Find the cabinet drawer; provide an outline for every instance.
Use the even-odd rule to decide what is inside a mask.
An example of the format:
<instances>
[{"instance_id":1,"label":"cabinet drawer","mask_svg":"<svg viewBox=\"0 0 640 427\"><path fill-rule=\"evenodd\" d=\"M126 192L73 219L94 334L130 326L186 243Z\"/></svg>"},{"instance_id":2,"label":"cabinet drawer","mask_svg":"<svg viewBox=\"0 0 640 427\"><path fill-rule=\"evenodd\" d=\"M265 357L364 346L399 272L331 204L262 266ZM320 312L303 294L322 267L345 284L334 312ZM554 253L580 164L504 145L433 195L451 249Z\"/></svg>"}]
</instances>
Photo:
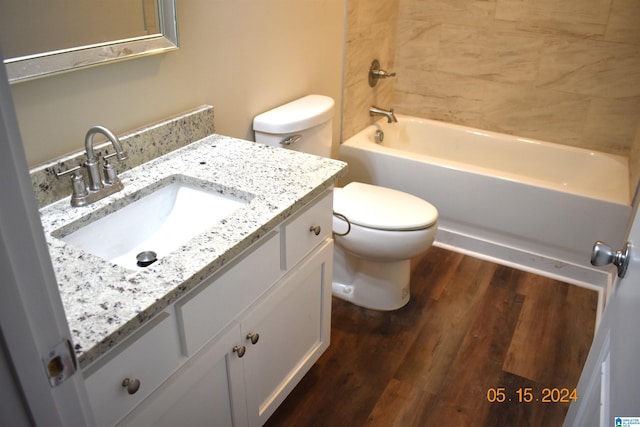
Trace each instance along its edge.
<instances>
[{"instance_id":1,"label":"cabinet drawer","mask_svg":"<svg viewBox=\"0 0 640 427\"><path fill-rule=\"evenodd\" d=\"M181 331L182 341L182 349L185 356L190 356L194 354L252 303L264 293L282 274L279 268L280 240L277 231L265 237L265 242L259 245L248 254L243 253L239 256L240 260L232 263L224 272L214 275L188 296L176 304L176 312Z\"/></svg>"},{"instance_id":2,"label":"cabinet drawer","mask_svg":"<svg viewBox=\"0 0 640 427\"><path fill-rule=\"evenodd\" d=\"M84 372L88 397L98 426L112 426L128 413L152 392L176 370L181 360L175 317L164 311L155 318L151 324L144 327L118 346L122 349L114 355L106 355L104 361L99 361ZM133 394L129 393L123 382L127 377L131 382L140 381L139 389Z\"/></svg>"},{"instance_id":3,"label":"cabinet drawer","mask_svg":"<svg viewBox=\"0 0 640 427\"><path fill-rule=\"evenodd\" d=\"M333 191L328 191L311 203L311 206L295 216L282 226L283 243L284 247L282 265L283 270L288 270L297 263L328 237L331 236L332 228Z\"/></svg>"}]
</instances>

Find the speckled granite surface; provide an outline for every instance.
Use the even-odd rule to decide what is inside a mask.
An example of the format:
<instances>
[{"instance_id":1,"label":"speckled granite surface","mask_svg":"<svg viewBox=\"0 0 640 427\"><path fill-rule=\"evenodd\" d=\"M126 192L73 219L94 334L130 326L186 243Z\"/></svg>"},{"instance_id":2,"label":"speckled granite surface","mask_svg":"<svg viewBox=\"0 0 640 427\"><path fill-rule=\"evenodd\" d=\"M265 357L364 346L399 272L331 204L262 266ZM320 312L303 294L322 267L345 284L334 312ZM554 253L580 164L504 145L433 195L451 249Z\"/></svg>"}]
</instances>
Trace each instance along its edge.
<instances>
[{"instance_id":1,"label":"speckled granite surface","mask_svg":"<svg viewBox=\"0 0 640 427\"><path fill-rule=\"evenodd\" d=\"M123 135L117 135L128 155L128 159L123 162L116 161L112 162L119 173L142 164L214 133L214 108L206 105ZM30 173L35 194L40 208L68 196L71 191L70 177L56 178L55 170L67 170L85 162L84 135L80 135L78 142L78 151L32 169ZM104 154L114 153L110 143L104 142L95 146L95 152L100 158ZM97 135L96 141L100 141L101 135Z\"/></svg>"},{"instance_id":2,"label":"speckled granite surface","mask_svg":"<svg viewBox=\"0 0 640 427\"><path fill-rule=\"evenodd\" d=\"M80 366L85 367L217 270L331 185L346 173L346 163L217 135L212 135L121 174L124 190L86 207L75 208L70 206L68 197L41 209L43 225ZM68 233L82 225L115 210L150 192L149 186L175 175L184 176L215 183L224 192L232 192L241 197L252 197L250 202L223 221L150 266L139 270L128 269L104 260L51 236L62 228Z\"/></svg>"}]
</instances>

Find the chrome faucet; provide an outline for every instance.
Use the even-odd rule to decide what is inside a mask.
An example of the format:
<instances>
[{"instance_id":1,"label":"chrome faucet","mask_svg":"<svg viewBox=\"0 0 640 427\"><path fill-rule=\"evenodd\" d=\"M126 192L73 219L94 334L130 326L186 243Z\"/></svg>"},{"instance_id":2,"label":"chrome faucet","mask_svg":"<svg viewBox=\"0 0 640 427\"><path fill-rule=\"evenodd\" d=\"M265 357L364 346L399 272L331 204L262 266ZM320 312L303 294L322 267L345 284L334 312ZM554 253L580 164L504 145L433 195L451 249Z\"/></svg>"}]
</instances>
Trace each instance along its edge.
<instances>
[{"instance_id":1,"label":"chrome faucet","mask_svg":"<svg viewBox=\"0 0 640 427\"><path fill-rule=\"evenodd\" d=\"M397 123L397 119L392 108L389 110L385 110L375 106L371 106L369 110L369 112L370 116L374 116L379 115L387 117L388 123Z\"/></svg>"},{"instance_id":2,"label":"chrome faucet","mask_svg":"<svg viewBox=\"0 0 640 427\"><path fill-rule=\"evenodd\" d=\"M108 159L116 155L119 161L127 160L127 155L119 140L115 134L103 126L92 126L86 134L85 140L86 160L84 164L70 169L63 172L56 172L56 176L60 176L73 173L72 180L73 191L70 203L74 206L85 206L123 189L123 184L117 176L115 168L109 163ZM115 153L103 156L103 177L101 177L99 165L99 160L94 151L93 141L94 137L97 133L104 134L114 147ZM87 169L88 185L85 185L84 177L81 173L81 166L83 166Z\"/></svg>"},{"instance_id":3,"label":"chrome faucet","mask_svg":"<svg viewBox=\"0 0 640 427\"><path fill-rule=\"evenodd\" d=\"M127 155L124 151L118 138L109 130L102 126L93 126L88 131L85 138L86 161L85 166L88 172L89 182L88 188L92 191L97 191L103 188L105 183L106 185L113 184L113 182L108 182L109 179L107 171L108 166L112 166L108 162L107 158L112 156L104 156L105 182L103 183L100 177L99 162L94 152L93 141L95 134L100 133L106 136L115 149L118 160L122 161L127 159Z\"/></svg>"}]
</instances>

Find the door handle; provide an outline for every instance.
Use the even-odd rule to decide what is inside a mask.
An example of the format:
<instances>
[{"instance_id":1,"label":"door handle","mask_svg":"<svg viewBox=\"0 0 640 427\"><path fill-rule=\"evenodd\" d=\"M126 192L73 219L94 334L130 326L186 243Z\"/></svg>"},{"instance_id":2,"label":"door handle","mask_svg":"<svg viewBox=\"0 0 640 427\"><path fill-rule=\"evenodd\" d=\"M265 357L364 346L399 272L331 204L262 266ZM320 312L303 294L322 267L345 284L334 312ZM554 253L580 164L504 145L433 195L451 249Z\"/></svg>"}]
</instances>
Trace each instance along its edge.
<instances>
[{"instance_id":1,"label":"door handle","mask_svg":"<svg viewBox=\"0 0 640 427\"><path fill-rule=\"evenodd\" d=\"M600 241L596 241L593 247L591 255L591 264L595 266L603 266L611 264L615 265L618 270L618 277L623 278L625 275L629 261L629 256L631 247L631 243L627 242L624 250L613 251L613 249L605 243Z\"/></svg>"}]
</instances>

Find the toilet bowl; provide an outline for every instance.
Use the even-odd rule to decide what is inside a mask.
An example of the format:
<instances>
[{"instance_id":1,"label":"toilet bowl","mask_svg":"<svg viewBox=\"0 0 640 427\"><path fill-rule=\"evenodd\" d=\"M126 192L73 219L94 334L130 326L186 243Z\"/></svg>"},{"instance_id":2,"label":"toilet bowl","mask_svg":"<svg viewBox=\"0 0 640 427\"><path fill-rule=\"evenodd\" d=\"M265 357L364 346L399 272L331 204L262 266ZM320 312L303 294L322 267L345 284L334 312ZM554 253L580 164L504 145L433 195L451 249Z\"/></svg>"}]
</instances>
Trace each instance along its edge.
<instances>
[{"instance_id":1,"label":"toilet bowl","mask_svg":"<svg viewBox=\"0 0 640 427\"><path fill-rule=\"evenodd\" d=\"M356 182L352 182L341 188L334 188L334 210L333 227L335 243L334 256L333 295L365 308L380 310L395 310L405 305L410 300L410 259L426 251L434 240L437 228L438 210L426 201L412 195L392 189ZM253 122L256 142L283 147L327 157L331 154L331 131L334 102L332 98L320 95L309 95L256 116Z\"/></svg>"},{"instance_id":2,"label":"toilet bowl","mask_svg":"<svg viewBox=\"0 0 640 427\"><path fill-rule=\"evenodd\" d=\"M356 182L352 182L344 187L335 189L333 228L336 245L334 257L333 292L335 296L367 308L382 310L395 310L405 305L410 300L410 259L426 251L434 241L437 228L438 211L431 204L415 196L392 189Z\"/></svg>"}]
</instances>

